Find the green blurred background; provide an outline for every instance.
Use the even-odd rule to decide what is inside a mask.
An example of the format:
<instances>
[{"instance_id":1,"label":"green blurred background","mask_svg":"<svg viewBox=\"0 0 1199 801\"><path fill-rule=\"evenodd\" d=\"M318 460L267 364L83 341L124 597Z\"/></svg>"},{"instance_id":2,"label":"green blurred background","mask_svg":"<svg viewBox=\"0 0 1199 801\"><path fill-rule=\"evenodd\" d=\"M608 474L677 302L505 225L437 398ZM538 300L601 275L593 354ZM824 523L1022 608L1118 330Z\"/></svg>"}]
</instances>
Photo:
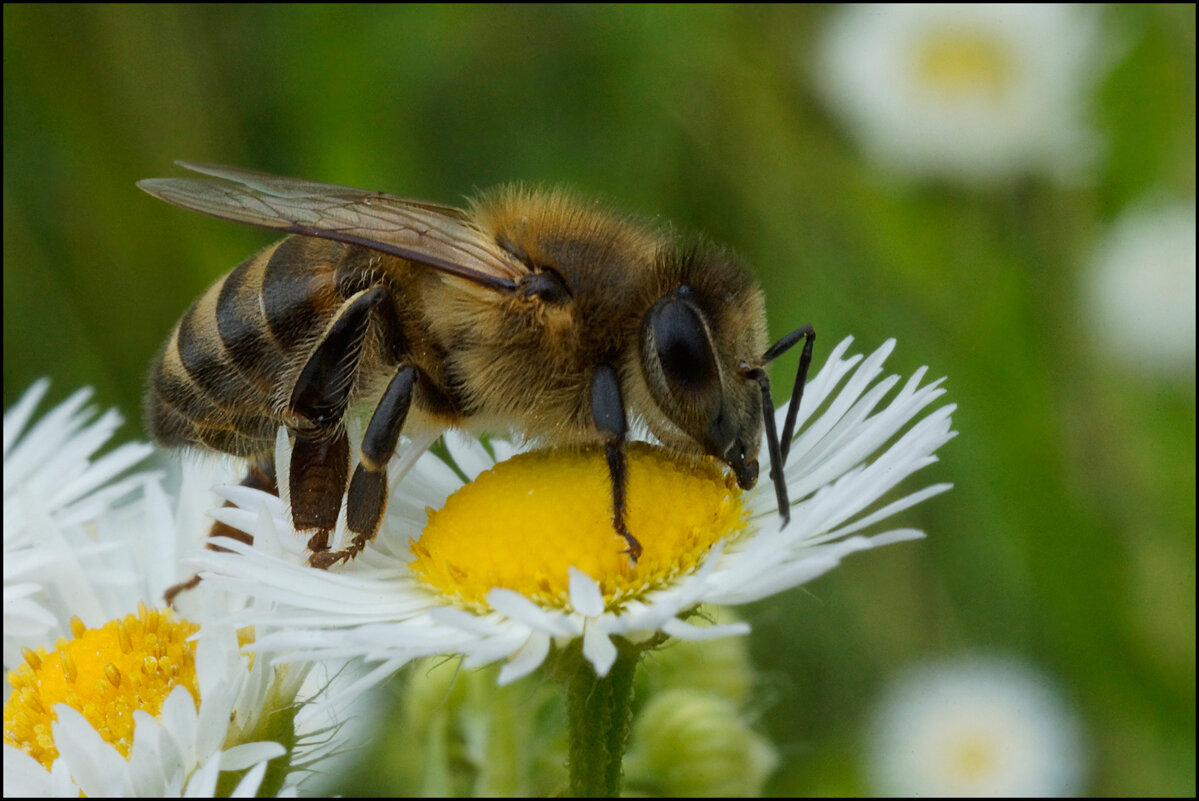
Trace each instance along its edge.
<instances>
[{"instance_id":1,"label":"green blurred background","mask_svg":"<svg viewBox=\"0 0 1199 801\"><path fill-rule=\"evenodd\" d=\"M178 316L207 285L272 238L269 234L174 209L136 190L136 179L181 174L173 159L209 161L448 202L499 181L559 182L730 243L758 270L768 296L772 336L810 321L820 334L816 364L849 333L864 350L898 337L889 368L905 374L924 364L947 379L959 437L910 486L950 480L956 489L903 514L901 523L927 530L929 539L859 556L806 588L742 610L755 627L749 645L763 684L759 726L784 757L767 791L781 795L862 793L861 733L872 700L894 670L910 663L969 650L1018 655L1054 677L1084 721L1092 754L1088 791L1102 795L1195 793L1195 377L1147 378L1110 363L1088 342L1075 294L1085 253L1118 212L1149 191L1194 197L1195 94L1194 7L1106 7L1115 44L1094 112L1109 147L1089 186L1064 190L1031 179L987 192L876 176L809 86L807 58L830 12L822 7L502 7L4 6L4 397L6 408L38 375L52 376L52 401L85 384L128 415L125 438L141 437L140 393L148 363ZM780 378L794 371L793 355L775 368ZM387 793L401 788L354 786L354 791Z\"/></svg>"}]
</instances>

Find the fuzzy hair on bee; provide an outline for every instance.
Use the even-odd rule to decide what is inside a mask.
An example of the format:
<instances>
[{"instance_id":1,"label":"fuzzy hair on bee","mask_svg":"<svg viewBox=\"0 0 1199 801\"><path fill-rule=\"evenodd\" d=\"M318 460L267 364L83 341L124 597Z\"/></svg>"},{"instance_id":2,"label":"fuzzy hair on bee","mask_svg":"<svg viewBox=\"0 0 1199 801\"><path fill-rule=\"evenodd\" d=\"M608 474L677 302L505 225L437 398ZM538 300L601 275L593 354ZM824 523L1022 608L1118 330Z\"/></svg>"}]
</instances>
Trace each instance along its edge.
<instances>
[{"instance_id":1,"label":"fuzzy hair on bee","mask_svg":"<svg viewBox=\"0 0 1199 801\"><path fill-rule=\"evenodd\" d=\"M634 561L642 546L625 524L626 444L633 421L680 454L712 456L727 464L745 489L757 481L759 450L765 437L781 517L788 519L789 505L782 471L816 336L806 325L768 346L764 295L751 274L728 249L696 241L563 190L507 185L483 192L463 208L240 169L179 162L202 177L145 180L138 185L153 196L187 209L290 234L225 274L182 315L151 368L145 408L153 438L164 446L207 449L248 459L250 484L273 489L275 433L284 426L294 445L287 473L294 527L309 534L310 565L323 568L354 557L374 538L387 504L387 466L403 433L461 430L506 434L547 446L603 445L611 479L613 529ZM765 364L802 339L804 343L786 422L778 435ZM359 407L369 412L353 475L345 420ZM336 551L328 541L344 501L352 541Z\"/></svg>"}]
</instances>

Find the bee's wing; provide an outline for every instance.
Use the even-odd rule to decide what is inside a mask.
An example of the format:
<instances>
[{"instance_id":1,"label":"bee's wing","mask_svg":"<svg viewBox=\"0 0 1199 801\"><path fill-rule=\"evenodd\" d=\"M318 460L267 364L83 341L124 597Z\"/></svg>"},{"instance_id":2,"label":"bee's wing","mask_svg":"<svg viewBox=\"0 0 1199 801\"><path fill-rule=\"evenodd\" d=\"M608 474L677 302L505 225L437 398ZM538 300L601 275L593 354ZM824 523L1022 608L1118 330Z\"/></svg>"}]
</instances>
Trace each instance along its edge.
<instances>
[{"instance_id":1,"label":"bee's wing","mask_svg":"<svg viewBox=\"0 0 1199 801\"><path fill-rule=\"evenodd\" d=\"M148 193L167 202L216 217L287 232L355 244L425 265L500 291L511 291L528 268L470 222L465 212L454 207L353 188L280 177L238 168L179 162L181 166L211 178L170 178L142 180L137 185Z\"/></svg>"}]
</instances>

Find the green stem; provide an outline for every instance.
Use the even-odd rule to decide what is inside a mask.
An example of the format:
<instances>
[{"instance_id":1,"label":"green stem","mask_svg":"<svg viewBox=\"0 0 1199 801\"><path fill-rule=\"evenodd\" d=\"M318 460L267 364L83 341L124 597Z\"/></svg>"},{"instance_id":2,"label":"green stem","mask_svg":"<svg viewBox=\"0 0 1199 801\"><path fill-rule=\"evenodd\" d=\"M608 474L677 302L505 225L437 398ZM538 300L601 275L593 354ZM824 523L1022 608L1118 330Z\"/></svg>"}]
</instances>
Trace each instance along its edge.
<instances>
[{"instance_id":1,"label":"green stem","mask_svg":"<svg viewBox=\"0 0 1199 801\"><path fill-rule=\"evenodd\" d=\"M606 676L598 678L592 666L579 651L577 659L570 660L572 671L565 679L568 707L570 795L576 797L617 797L620 793L622 774L622 760L630 729L633 680L640 650L617 639L618 657Z\"/></svg>"}]
</instances>

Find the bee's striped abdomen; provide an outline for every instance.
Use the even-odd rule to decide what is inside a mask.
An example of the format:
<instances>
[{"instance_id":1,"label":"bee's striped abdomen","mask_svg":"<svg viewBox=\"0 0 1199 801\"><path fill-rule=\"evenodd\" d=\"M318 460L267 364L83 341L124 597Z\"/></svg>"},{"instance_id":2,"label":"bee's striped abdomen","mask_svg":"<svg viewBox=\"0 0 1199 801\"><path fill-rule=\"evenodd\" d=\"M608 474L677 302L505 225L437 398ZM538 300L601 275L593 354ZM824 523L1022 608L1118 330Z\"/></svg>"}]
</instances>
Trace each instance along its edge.
<instances>
[{"instance_id":1,"label":"bee's striped abdomen","mask_svg":"<svg viewBox=\"0 0 1199 801\"><path fill-rule=\"evenodd\" d=\"M216 283L186 311L155 363L147 396L147 413L155 439L166 446L197 445L240 456L259 455L273 447L276 429L284 422L292 383L324 329L344 300L338 290L337 273L348 249L342 244L304 237L291 237L250 258Z\"/></svg>"}]
</instances>

